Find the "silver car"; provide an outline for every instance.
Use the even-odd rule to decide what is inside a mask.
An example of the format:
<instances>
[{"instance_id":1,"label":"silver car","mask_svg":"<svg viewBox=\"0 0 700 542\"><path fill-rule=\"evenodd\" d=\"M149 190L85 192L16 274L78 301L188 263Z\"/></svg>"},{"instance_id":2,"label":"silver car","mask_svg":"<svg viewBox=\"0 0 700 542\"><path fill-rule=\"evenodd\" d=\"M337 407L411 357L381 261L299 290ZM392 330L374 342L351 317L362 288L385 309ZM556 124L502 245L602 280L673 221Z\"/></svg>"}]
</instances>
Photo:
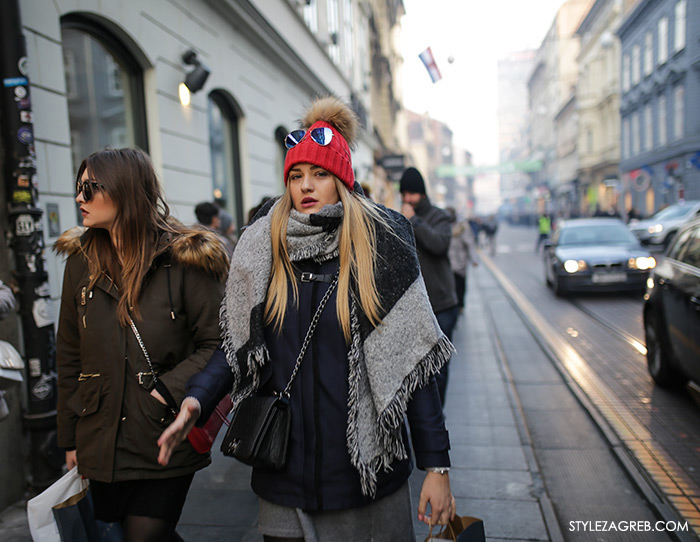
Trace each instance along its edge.
<instances>
[{"instance_id":1,"label":"silver car","mask_svg":"<svg viewBox=\"0 0 700 542\"><path fill-rule=\"evenodd\" d=\"M694 219L700 216L700 201L684 201L667 207L659 211L650 217L640 221L630 223L629 228L643 244L653 245L666 247L670 244L678 230Z\"/></svg>"}]
</instances>

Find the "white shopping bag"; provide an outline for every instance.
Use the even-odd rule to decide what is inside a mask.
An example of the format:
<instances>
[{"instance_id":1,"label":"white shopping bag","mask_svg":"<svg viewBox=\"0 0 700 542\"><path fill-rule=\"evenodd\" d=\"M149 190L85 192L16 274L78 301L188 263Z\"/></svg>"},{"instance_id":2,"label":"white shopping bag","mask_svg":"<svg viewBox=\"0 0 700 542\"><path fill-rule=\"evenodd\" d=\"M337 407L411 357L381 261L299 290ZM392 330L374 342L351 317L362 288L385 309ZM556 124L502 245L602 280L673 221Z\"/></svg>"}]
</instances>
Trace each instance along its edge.
<instances>
[{"instance_id":1,"label":"white shopping bag","mask_svg":"<svg viewBox=\"0 0 700 542\"><path fill-rule=\"evenodd\" d=\"M83 480L75 467L39 495L27 502L28 521L33 542L61 542L58 528L55 522L52 507L79 493L88 486L88 480Z\"/></svg>"}]
</instances>

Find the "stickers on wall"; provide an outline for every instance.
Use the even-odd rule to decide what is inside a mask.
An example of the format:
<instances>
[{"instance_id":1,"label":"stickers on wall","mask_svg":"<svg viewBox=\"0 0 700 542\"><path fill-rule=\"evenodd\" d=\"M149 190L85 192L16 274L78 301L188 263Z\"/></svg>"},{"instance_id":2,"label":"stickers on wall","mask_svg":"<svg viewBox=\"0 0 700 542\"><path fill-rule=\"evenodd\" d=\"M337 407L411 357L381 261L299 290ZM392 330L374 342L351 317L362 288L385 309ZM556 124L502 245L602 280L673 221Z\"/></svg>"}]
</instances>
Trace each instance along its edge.
<instances>
[{"instance_id":1,"label":"stickers on wall","mask_svg":"<svg viewBox=\"0 0 700 542\"><path fill-rule=\"evenodd\" d=\"M15 234L18 236L30 236L35 230L34 221L31 215L27 214L22 214L17 217L16 221L15 230Z\"/></svg>"},{"instance_id":2,"label":"stickers on wall","mask_svg":"<svg viewBox=\"0 0 700 542\"><path fill-rule=\"evenodd\" d=\"M28 69L29 65L27 56L24 56L19 59L18 64L18 69L22 75L27 76L28 74Z\"/></svg>"},{"instance_id":3,"label":"stickers on wall","mask_svg":"<svg viewBox=\"0 0 700 542\"><path fill-rule=\"evenodd\" d=\"M19 175L17 178L17 186L21 188L29 188L30 186L30 180L29 176L25 175Z\"/></svg>"},{"instance_id":4,"label":"stickers on wall","mask_svg":"<svg viewBox=\"0 0 700 542\"><path fill-rule=\"evenodd\" d=\"M29 123L29 124L33 123L33 119L32 112L28 111L20 111L20 121L24 123Z\"/></svg>"},{"instance_id":5,"label":"stickers on wall","mask_svg":"<svg viewBox=\"0 0 700 542\"><path fill-rule=\"evenodd\" d=\"M38 298L33 302L32 312L37 329L53 324L53 305L50 298Z\"/></svg>"},{"instance_id":6,"label":"stickers on wall","mask_svg":"<svg viewBox=\"0 0 700 542\"><path fill-rule=\"evenodd\" d=\"M32 194L31 190L15 190L12 194L12 203L32 203Z\"/></svg>"},{"instance_id":7,"label":"stickers on wall","mask_svg":"<svg viewBox=\"0 0 700 542\"><path fill-rule=\"evenodd\" d=\"M33 143L33 133L31 128L25 126L21 126L18 130L17 134L18 140L22 143L26 145Z\"/></svg>"},{"instance_id":8,"label":"stickers on wall","mask_svg":"<svg viewBox=\"0 0 700 542\"><path fill-rule=\"evenodd\" d=\"M28 92L26 87L22 86L16 86L14 92L15 96L20 99L27 97Z\"/></svg>"},{"instance_id":9,"label":"stickers on wall","mask_svg":"<svg viewBox=\"0 0 700 542\"><path fill-rule=\"evenodd\" d=\"M3 85L8 88L12 87L16 87L20 88L22 86L28 86L28 81L26 77L13 77L11 78L3 78ZM26 96L26 87L24 90ZM17 91L14 93L17 94Z\"/></svg>"},{"instance_id":10,"label":"stickers on wall","mask_svg":"<svg viewBox=\"0 0 700 542\"><path fill-rule=\"evenodd\" d=\"M29 377L36 378L41 376L41 363L39 358L32 358L28 360Z\"/></svg>"},{"instance_id":11,"label":"stickers on wall","mask_svg":"<svg viewBox=\"0 0 700 542\"><path fill-rule=\"evenodd\" d=\"M49 397L53 390L52 381L55 377L54 375L42 374L40 378L32 388L32 396L39 400L43 400Z\"/></svg>"},{"instance_id":12,"label":"stickers on wall","mask_svg":"<svg viewBox=\"0 0 700 542\"><path fill-rule=\"evenodd\" d=\"M54 203L47 203L46 205L49 236L53 238L57 237L61 234L60 226L60 222L59 209L58 204Z\"/></svg>"}]
</instances>

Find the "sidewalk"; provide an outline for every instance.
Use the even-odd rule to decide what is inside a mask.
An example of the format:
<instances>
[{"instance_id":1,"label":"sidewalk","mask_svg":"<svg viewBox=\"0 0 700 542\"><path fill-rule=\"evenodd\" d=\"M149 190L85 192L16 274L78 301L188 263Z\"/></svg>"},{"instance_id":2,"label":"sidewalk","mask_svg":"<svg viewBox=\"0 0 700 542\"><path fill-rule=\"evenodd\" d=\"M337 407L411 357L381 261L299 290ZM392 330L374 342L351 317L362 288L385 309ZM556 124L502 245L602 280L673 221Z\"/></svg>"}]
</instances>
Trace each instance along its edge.
<instances>
[{"instance_id":1,"label":"sidewalk","mask_svg":"<svg viewBox=\"0 0 700 542\"><path fill-rule=\"evenodd\" d=\"M454 340L458 353L452 358L445 412L452 445L450 479L459 515L471 515L483 518L488 541L562 541L549 499L544 490L520 412L519 403L508 377L509 369L502 363L490 318L479 287L479 277L491 275L484 265L470 271L467 307L457 324ZM262 542L257 530L257 499L249 488L250 468L219 453L215 443L212 466L196 474L178 529L182 537L189 542L204 540L249 541ZM0 514L0 538L5 542L30 542L24 503L19 503ZM416 509L424 473L416 470L410 480L414 503ZM422 542L427 535L427 526L416 522L416 541ZM500 289L489 294L505 296Z\"/></svg>"}]
</instances>

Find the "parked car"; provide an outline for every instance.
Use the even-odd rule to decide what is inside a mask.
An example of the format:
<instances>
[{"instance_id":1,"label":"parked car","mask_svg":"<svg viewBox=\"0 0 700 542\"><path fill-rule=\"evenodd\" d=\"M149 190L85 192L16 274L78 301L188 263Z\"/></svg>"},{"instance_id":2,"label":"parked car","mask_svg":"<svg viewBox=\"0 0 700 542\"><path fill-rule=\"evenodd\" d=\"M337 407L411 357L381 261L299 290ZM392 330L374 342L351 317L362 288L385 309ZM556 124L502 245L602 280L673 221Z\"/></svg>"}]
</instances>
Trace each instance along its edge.
<instances>
[{"instance_id":1,"label":"parked car","mask_svg":"<svg viewBox=\"0 0 700 542\"><path fill-rule=\"evenodd\" d=\"M700 216L700 201L684 201L667 207L659 211L650 217L642 220L630 223L629 228L642 243L645 244L667 247L673 239L678 230L691 221Z\"/></svg>"},{"instance_id":2,"label":"parked car","mask_svg":"<svg viewBox=\"0 0 700 542\"><path fill-rule=\"evenodd\" d=\"M680 231L660 265L655 269L649 280L644 305L644 324L647 352L648 369L655 382L662 387L671 387L685 383L689 379L700 382L700 218Z\"/></svg>"},{"instance_id":3,"label":"parked car","mask_svg":"<svg viewBox=\"0 0 700 542\"><path fill-rule=\"evenodd\" d=\"M637 290L641 292L645 287L649 272L656 264L649 251L641 246L639 242L620 219L602 217L564 220L559 222L551 241L546 241L544 253L545 280L554 290L557 295L564 295L570 292Z\"/></svg>"}]
</instances>

